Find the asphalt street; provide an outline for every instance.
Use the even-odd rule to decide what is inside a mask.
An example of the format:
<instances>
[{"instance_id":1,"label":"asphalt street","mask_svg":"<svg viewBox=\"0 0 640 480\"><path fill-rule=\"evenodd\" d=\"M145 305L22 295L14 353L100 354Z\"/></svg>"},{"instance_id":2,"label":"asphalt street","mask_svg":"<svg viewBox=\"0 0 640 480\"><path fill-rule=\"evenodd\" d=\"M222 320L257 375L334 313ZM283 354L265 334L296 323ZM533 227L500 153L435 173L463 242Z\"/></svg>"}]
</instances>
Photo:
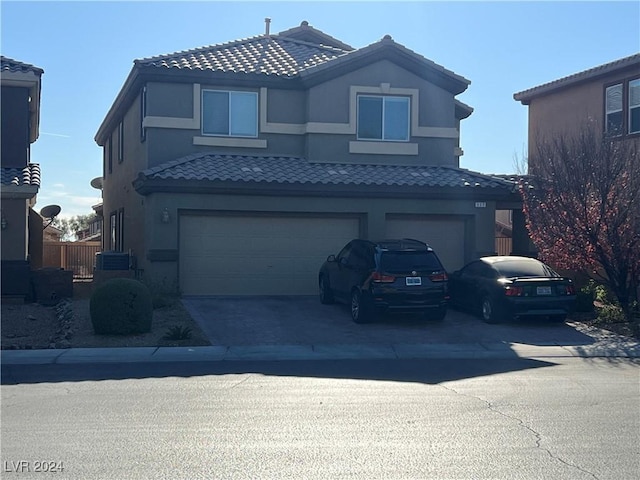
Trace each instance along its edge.
<instances>
[{"instance_id":1,"label":"asphalt street","mask_svg":"<svg viewBox=\"0 0 640 480\"><path fill-rule=\"evenodd\" d=\"M639 361L633 358L522 358L505 356L501 358L395 359L182 362L86 363L31 365L3 365L2 410L2 478L137 479L300 478L569 479L634 479L640 470ZM44 464L56 473L36 472Z\"/></svg>"}]
</instances>

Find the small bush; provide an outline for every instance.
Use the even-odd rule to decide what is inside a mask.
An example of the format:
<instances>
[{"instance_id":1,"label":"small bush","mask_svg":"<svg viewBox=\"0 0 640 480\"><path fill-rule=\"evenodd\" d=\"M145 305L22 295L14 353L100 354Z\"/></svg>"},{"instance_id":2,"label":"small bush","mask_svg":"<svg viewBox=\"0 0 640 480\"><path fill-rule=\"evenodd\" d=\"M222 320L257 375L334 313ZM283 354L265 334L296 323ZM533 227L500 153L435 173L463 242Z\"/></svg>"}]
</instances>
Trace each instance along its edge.
<instances>
[{"instance_id":1,"label":"small bush","mask_svg":"<svg viewBox=\"0 0 640 480\"><path fill-rule=\"evenodd\" d=\"M177 325L169 327L167 333L163 337L163 339L168 340L183 340L190 339L192 335L192 330L188 327L184 327Z\"/></svg>"},{"instance_id":2,"label":"small bush","mask_svg":"<svg viewBox=\"0 0 640 480\"><path fill-rule=\"evenodd\" d=\"M627 321L626 317L623 310L618 306L609 304L605 304L599 309L598 316L598 320L603 323L622 323Z\"/></svg>"},{"instance_id":3,"label":"small bush","mask_svg":"<svg viewBox=\"0 0 640 480\"><path fill-rule=\"evenodd\" d=\"M125 335L150 332L151 328L153 311L151 294L144 284L135 280L124 278L117 278L108 281L98 287L91 296L90 303L90 314L95 334L108 334Z\"/></svg>"}]
</instances>

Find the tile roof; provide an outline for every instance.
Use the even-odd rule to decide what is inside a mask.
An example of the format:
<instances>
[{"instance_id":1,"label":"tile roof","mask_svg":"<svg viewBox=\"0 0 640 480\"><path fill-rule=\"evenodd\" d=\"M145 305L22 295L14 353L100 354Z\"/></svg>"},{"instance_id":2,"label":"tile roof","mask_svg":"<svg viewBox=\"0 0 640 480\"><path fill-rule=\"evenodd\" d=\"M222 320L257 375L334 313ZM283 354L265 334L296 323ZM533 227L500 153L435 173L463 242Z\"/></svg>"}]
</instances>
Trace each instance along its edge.
<instances>
[{"instance_id":1,"label":"tile roof","mask_svg":"<svg viewBox=\"0 0 640 480\"><path fill-rule=\"evenodd\" d=\"M640 74L640 53L629 56L586 70L525 90L514 94L514 99L521 102L526 103L533 97L553 91L557 89L583 81L589 80L625 68L636 65Z\"/></svg>"},{"instance_id":2,"label":"tile roof","mask_svg":"<svg viewBox=\"0 0 640 480\"><path fill-rule=\"evenodd\" d=\"M313 163L301 157L224 155L212 153L192 155L145 170L140 175L139 179L222 181L286 184L317 184L434 187L464 187L486 189L499 188L513 190L513 182L459 168L443 166L409 166L354 164Z\"/></svg>"},{"instance_id":3,"label":"tile roof","mask_svg":"<svg viewBox=\"0 0 640 480\"><path fill-rule=\"evenodd\" d=\"M262 35L242 40L164 55L135 60L135 65L170 68L253 74L262 74L291 77L308 68L327 62L347 53L347 50L338 48L314 44L284 36L273 35L269 36Z\"/></svg>"},{"instance_id":4,"label":"tile roof","mask_svg":"<svg viewBox=\"0 0 640 480\"><path fill-rule=\"evenodd\" d=\"M0 56L0 72L18 72L27 73L32 72L39 75L44 73L43 69L27 63L21 62L5 56Z\"/></svg>"},{"instance_id":5,"label":"tile roof","mask_svg":"<svg viewBox=\"0 0 640 480\"><path fill-rule=\"evenodd\" d=\"M39 164L32 163L23 168L9 168L5 167L1 168L1 186L34 186L39 187L41 175Z\"/></svg>"}]
</instances>

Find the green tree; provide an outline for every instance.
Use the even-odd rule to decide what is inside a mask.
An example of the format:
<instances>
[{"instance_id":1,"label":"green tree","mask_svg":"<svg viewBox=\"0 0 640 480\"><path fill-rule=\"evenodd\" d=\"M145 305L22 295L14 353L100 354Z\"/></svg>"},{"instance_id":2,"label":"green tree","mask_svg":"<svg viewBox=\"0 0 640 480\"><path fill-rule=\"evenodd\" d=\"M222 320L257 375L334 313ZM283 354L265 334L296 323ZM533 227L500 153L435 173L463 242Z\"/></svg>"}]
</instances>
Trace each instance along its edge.
<instances>
[{"instance_id":1,"label":"green tree","mask_svg":"<svg viewBox=\"0 0 640 480\"><path fill-rule=\"evenodd\" d=\"M81 231L89 227L90 224L96 219L97 215L94 213L91 214L79 215L67 218L63 218L57 217L52 224L63 231L62 240L65 241L76 241Z\"/></svg>"}]
</instances>

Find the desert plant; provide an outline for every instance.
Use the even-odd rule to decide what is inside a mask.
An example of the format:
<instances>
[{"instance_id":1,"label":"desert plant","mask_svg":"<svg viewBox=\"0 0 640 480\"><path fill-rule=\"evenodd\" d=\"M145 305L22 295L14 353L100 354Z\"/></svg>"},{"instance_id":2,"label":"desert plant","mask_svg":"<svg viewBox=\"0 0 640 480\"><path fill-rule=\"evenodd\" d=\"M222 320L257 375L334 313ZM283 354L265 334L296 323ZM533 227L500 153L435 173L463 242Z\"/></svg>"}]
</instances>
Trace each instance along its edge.
<instances>
[{"instance_id":1,"label":"desert plant","mask_svg":"<svg viewBox=\"0 0 640 480\"><path fill-rule=\"evenodd\" d=\"M190 339L192 335L192 331L190 327L183 326L177 325L172 325L167 331L163 337L163 339L168 340L183 340Z\"/></svg>"},{"instance_id":2,"label":"desert plant","mask_svg":"<svg viewBox=\"0 0 640 480\"><path fill-rule=\"evenodd\" d=\"M598 309L598 320L604 324L611 323L622 323L627 321L626 316L622 308L616 305L606 304Z\"/></svg>"},{"instance_id":3,"label":"desert plant","mask_svg":"<svg viewBox=\"0 0 640 480\"><path fill-rule=\"evenodd\" d=\"M149 332L151 328L153 311L151 294L144 284L136 280L124 278L116 278L108 281L98 287L91 296L90 303L90 316L96 334L113 334L124 335Z\"/></svg>"}]
</instances>

